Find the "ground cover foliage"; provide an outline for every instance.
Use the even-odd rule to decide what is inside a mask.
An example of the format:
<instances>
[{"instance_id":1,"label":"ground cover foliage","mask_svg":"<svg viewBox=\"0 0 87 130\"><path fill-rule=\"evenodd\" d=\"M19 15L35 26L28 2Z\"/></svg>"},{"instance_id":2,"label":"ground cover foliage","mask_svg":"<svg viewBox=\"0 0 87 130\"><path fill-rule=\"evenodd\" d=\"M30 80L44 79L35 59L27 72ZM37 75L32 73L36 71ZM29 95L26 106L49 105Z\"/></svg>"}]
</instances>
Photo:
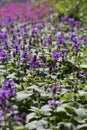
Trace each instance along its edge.
<instances>
[{"instance_id":1,"label":"ground cover foliage","mask_svg":"<svg viewBox=\"0 0 87 130\"><path fill-rule=\"evenodd\" d=\"M85 26L84 26L78 21L73 18L68 17L67 15L62 17L54 22L53 19L55 19L55 14L51 17L46 20L38 21L39 22L34 21L31 23L26 22L22 24L13 23L12 21L8 21L1 27L0 36L0 128L3 130L9 129L10 130L87 130L87 35L86 37L87 31Z\"/></svg>"}]
</instances>

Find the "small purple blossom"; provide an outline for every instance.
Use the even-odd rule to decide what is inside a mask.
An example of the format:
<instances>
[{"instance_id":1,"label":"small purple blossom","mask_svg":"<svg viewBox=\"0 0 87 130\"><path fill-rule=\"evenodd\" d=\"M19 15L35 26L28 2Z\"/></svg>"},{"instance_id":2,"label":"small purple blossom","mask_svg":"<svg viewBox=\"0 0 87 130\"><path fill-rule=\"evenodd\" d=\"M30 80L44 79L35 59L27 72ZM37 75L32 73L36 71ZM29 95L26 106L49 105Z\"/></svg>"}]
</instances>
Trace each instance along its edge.
<instances>
[{"instance_id":1,"label":"small purple blossom","mask_svg":"<svg viewBox=\"0 0 87 130\"><path fill-rule=\"evenodd\" d=\"M7 96L10 98L11 97L15 97L16 95L16 83L15 85L14 81L10 81L6 80L4 83L3 88L2 90L6 91Z\"/></svg>"},{"instance_id":2,"label":"small purple blossom","mask_svg":"<svg viewBox=\"0 0 87 130\"><path fill-rule=\"evenodd\" d=\"M32 29L32 35L35 34L39 33L38 32L37 28L33 28L35 29Z\"/></svg>"},{"instance_id":3,"label":"small purple blossom","mask_svg":"<svg viewBox=\"0 0 87 130\"><path fill-rule=\"evenodd\" d=\"M68 20L68 15L63 16L61 17L61 21L64 22Z\"/></svg>"},{"instance_id":4,"label":"small purple blossom","mask_svg":"<svg viewBox=\"0 0 87 130\"><path fill-rule=\"evenodd\" d=\"M73 18L68 18L68 21L70 25L74 25L75 21L75 19Z\"/></svg>"},{"instance_id":5,"label":"small purple blossom","mask_svg":"<svg viewBox=\"0 0 87 130\"><path fill-rule=\"evenodd\" d=\"M50 66L48 71L50 72L48 73L54 72L52 71L56 69L52 66Z\"/></svg>"},{"instance_id":6,"label":"small purple blossom","mask_svg":"<svg viewBox=\"0 0 87 130\"><path fill-rule=\"evenodd\" d=\"M75 40L77 36L75 32L71 32L70 35L70 40L75 41Z\"/></svg>"},{"instance_id":7,"label":"small purple blossom","mask_svg":"<svg viewBox=\"0 0 87 130\"><path fill-rule=\"evenodd\" d=\"M72 47L78 49L79 49L81 43L81 39L80 38L76 38L74 42L72 43Z\"/></svg>"},{"instance_id":8,"label":"small purple blossom","mask_svg":"<svg viewBox=\"0 0 87 130\"><path fill-rule=\"evenodd\" d=\"M62 105L62 102L61 101L57 101L53 99L51 100L49 100L48 103L49 106L53 106L58 105L58 106Z\"/></svg>"},{"instance_id":9,"label":"small purple blossom","mask_svg":"<svg viewBox=\"0 0 87 130\"><path fill-rule=\"evenodd\" d=\"M9 46L8 42L6 41L2 42L3 49L4 48L5 48Z\"/></svg>"},{"instance_id":10,"label":"small purple blossom","mask_svg":"<svg viewBox=\"0 0 87 130\"><path fill-rule=\"evenodd\" d=\"M20 52L20 45L14 44L13 44L12 48L13 46L13 52L16 53Z\"/></svg>"},{"instance_id":11,"label":"small purple blossom","mask_svg":"<svg viewBox=\"0 0 87 130\"><path fill-rule=\"evenodd\" d=\"M38 56L33 56L31 57L30 58L30 68L39 68L39 61L40 59L36 57Z\"/></svg>"},{"instance_id":12,"label":"small purple blossom","mask_svg":"<svg viewBox=\"0 0 87 130\"><path fill-rule=\"evenodd\" d=\"M57 61L60 57L60 52L53 52L52 55L54 61Z\"/></svg>"},{"instance_id":13,"label":"small purple blossom","mask_svg":"<svg viewBox=\"0 0 87 130\"><path fill-rule=\"evenodd\" d=\"M29 56L27 52L23 52L21 58L21 62L24 63L25 61L25 64L28 60L28 56Z\"/></svg>"},{"instance_id":14,"label":"small purple blossom","mask_svg":"<svg viewBox=\"0 0 87 130\"><path fill-rule=\"evenodd\" d=\"M23 58L28 58L28 53L27 52L23 52L22 55Z\"/></svg>"},{"instance_id":15,"label":"small purple blossom","mask_svg":"<svg viewBox=\"0 0 87 130\"><path fill-rule=\"evenodd\" d=\"M6 50L2 49L1 51L0 49L0 61L7 61L8 59L8 54Z\"/></svg>"},{"instance_id":16,"label":"small purple blossom","mask_svg":"<svg viewBox=\"0 0 87 130\"><path fill-rule=\"evenodd\" d=\"M67 53L64 51L60 52L54 52L52 53L53 61L55 61L59 60L60 57L63 61L67 56Z\"/></svg>"},{"instance_id":17,"label":"small purple blossom","mask_svg":"<svg viewBox=\"0 0 87 130\"><path fill-rule=\"evenodd\" d=\"M77 28L80 27L81 23L79 21L75 21L75 23L74 23Z\"/></svg>"},{"instance_id":18,"label":"small purple blossom","mask_svg":"<svg viewBox=\"0 0 87 130\"><path fill-rule=\"evenodd\" d=\"M82 40L82 41L85 45L87 41L87 37L83 37Z\"/></svg>"},{"instance_id":19,"label":"small purple blossom","mask_svg":"<svg viewBox=\"0 0 87 130\"><path fill-rule=\"evenodd\" d=\"M24 126L26 123L26 113L24 111L23 113L16 116L15 115L15 120L16 120L23 124Z\"/></svg>"},{"instance_id":20,"label":"small purple blossom","mask_svg":"<svg viewBox=\"0 0 87 130\"><path fill-rule=\"evenodd\" d=\"M48 101L49 106L53 106L56 105L56 101L53 99Z\"/></svg>"},{"instance_id":21,"label":"small purple blossom","mask_svg":"<svg viewBox=\"0 0 87 130\"><path fill-rule=\"evenodd\" d=\"M49 36L45 36L45 39L46 43L51 43L52 42L52 38L51 35L47 35Z\"/></svg>"},{"instance_id":22,"label":"small purple blossom","mask_svg":"<svg viewBox=\"0 0 87 130\"><path fill-rule=\"evenodd\" d=\"M58 44L64 44L65 42L65 38L66 38L64 34L61 33L57 38L57 40L56 40Z\"/></svg>"},{"instance_id":23,"label":"small purple blossom","mask_svg":"<svg viewBox=\"0 0 87 130\"><path fill-rule=\"evenodd\" d=\"M0 32L0 39L7 39L7 33L5 32Z\"/></svg>"},{"instance_id":24,"label":"small purple blossom","mask_svg":"<svg viewBox=\"0 0 87 130\"><path fill-rule=\"evenodd\" d=\"M57 89L55 85L54 86L53 84L52 89L53 94L55 94Z\"/></svg>"}]
</instances>

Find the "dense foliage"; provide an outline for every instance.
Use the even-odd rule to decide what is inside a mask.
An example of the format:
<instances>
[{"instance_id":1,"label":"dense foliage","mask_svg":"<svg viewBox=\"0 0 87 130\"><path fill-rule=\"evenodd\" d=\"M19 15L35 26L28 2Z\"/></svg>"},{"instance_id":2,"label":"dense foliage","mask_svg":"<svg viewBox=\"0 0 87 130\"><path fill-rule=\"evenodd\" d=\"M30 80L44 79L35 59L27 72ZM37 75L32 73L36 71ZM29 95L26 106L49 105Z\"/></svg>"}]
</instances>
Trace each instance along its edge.
<instances>
[{"instance_id":1,"label":"dense foliage","mask_svg":"<svg viewBox=\"0 0 87 130\"><path fill-rule=\"evenodd\" d=\"M71 17L75 18L82 21L83 23L87 24L87 8L86 10L87 6L87 0L48 0L51 5L57 12L59 16L68 15Z\"/></svg>"}]
</instances>

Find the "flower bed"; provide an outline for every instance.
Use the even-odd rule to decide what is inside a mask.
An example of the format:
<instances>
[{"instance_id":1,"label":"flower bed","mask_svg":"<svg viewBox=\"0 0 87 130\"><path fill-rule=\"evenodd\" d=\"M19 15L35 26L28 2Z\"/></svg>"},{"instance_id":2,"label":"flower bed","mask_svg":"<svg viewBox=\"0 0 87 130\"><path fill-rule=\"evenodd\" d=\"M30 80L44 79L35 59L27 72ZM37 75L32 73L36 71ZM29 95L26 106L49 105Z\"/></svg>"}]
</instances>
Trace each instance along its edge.
<instances>
[{"instance_id":1,"label":"flower bed","mask_svg":"<svg viewBox=\"0 0 87 130\"><path fill-rule=\"evenodd\" d=\"M49 14L51 13L49 4L46 2L36 5L33 3L29 2L21 3L16 3L18 2L15 3L7 4L0 7L0 21L1 23L6 21L6 19L12 20L13 21L22 22L28 20L26 21L41 20Z\"/></svg>"},{"instance_id":2,"label":"flower bed","mask_svg":"<svg viewBox=\"0 0 87 130\"><path fill-rule=\"evenodd\" d=\"M1 85L0 94L0 127L4 129L8 128L11 130L18 130L19 128L22 130L34 129L41 130L43 129L48 130L83 130L87 129L87 43L87 37L86 35L87 31L84 26L73 18L68 18L68 16L61 17L61 23L57 19L55 24L51 24L51 19L42 21L38 23L34 22L31 24L27 23L21 24L10 24L10 22L3 27L0 32L0 87Z\"/></svg>"}]
</instances>

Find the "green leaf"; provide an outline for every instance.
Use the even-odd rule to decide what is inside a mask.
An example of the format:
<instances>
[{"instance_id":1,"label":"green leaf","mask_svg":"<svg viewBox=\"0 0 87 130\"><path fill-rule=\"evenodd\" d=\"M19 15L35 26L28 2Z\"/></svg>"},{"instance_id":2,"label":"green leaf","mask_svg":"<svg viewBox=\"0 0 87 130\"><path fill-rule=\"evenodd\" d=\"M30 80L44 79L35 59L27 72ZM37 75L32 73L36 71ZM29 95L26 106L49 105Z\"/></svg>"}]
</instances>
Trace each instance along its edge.
<instances>
[{"instance_id":1,"label":"green leaf","mask_svg":"<svg viewBox=\"0 0 87 130\"><path fill-rule=\"evenodd\" d=\"M22 127L17 127L19 128L14 128L14 130L29 130L29 129L25 127L26 128Z\"/></svg>"},{"instance_id":2,"label":"green leaf","mask_svg":"<svg viewBox=\"0 0 87 130\"><path fill-rule=\"evenodd\" d=\"M45 130L44 125L45 127L47 125L47 121L43 120L39 120L37 123L36 128L38 130Z\"/></svg>"},{"instance_id":3,"label":"green leaf","mask_svg":"<svg viewBox=\"0 0 87 130\"><path fill-rule=\"evenodd\" d=\"M33 113L28 114L27 117L27 122L28 122L32 119L33 119L37 117L36 115L37 114L33 112Z\"/></svg>"},{"instance_id":4,"label":"green leaf","mask_svg":"<svg viewBox=\"0 0 87 130\"><path fill-rule=\"evenodd\" d=\"M77 130L86 130L87 128L87 122L86 124L80 125L77 126Z\"/></svg>"},{"instance_id":5,"label":"green leaf","mask_svg":"<svg viewBox=\"0 0 87 130\"><path fill-rule=\"evenodd\" d=\"M87 64L81 64L80 67L82 69L87 69Z\"/></svg>"},{"instance_id":6,"label":"green leaf","mask_svg":"<svg viewBox=\"0 0 87 130\"><path fill-rule=\"evenodd\" d=\"M19 91L21 92L17 92L17 97L16 97L18 101L24 100L28 98L33 94L31 93L30 93L23 91Z\"/></svg>"},{"instance_id":7,"label":"green leaf","mask_svg":"<svg viewBox=\"0 0 87 130\"><path fill-rule=\"evenodd\" d=\"M30 128L28 129L31 130L36 129L36 126L38 121L34 120L36 121L33 121L29 123L26 124L26 127Z\"/></svg>"}]
</instances>

